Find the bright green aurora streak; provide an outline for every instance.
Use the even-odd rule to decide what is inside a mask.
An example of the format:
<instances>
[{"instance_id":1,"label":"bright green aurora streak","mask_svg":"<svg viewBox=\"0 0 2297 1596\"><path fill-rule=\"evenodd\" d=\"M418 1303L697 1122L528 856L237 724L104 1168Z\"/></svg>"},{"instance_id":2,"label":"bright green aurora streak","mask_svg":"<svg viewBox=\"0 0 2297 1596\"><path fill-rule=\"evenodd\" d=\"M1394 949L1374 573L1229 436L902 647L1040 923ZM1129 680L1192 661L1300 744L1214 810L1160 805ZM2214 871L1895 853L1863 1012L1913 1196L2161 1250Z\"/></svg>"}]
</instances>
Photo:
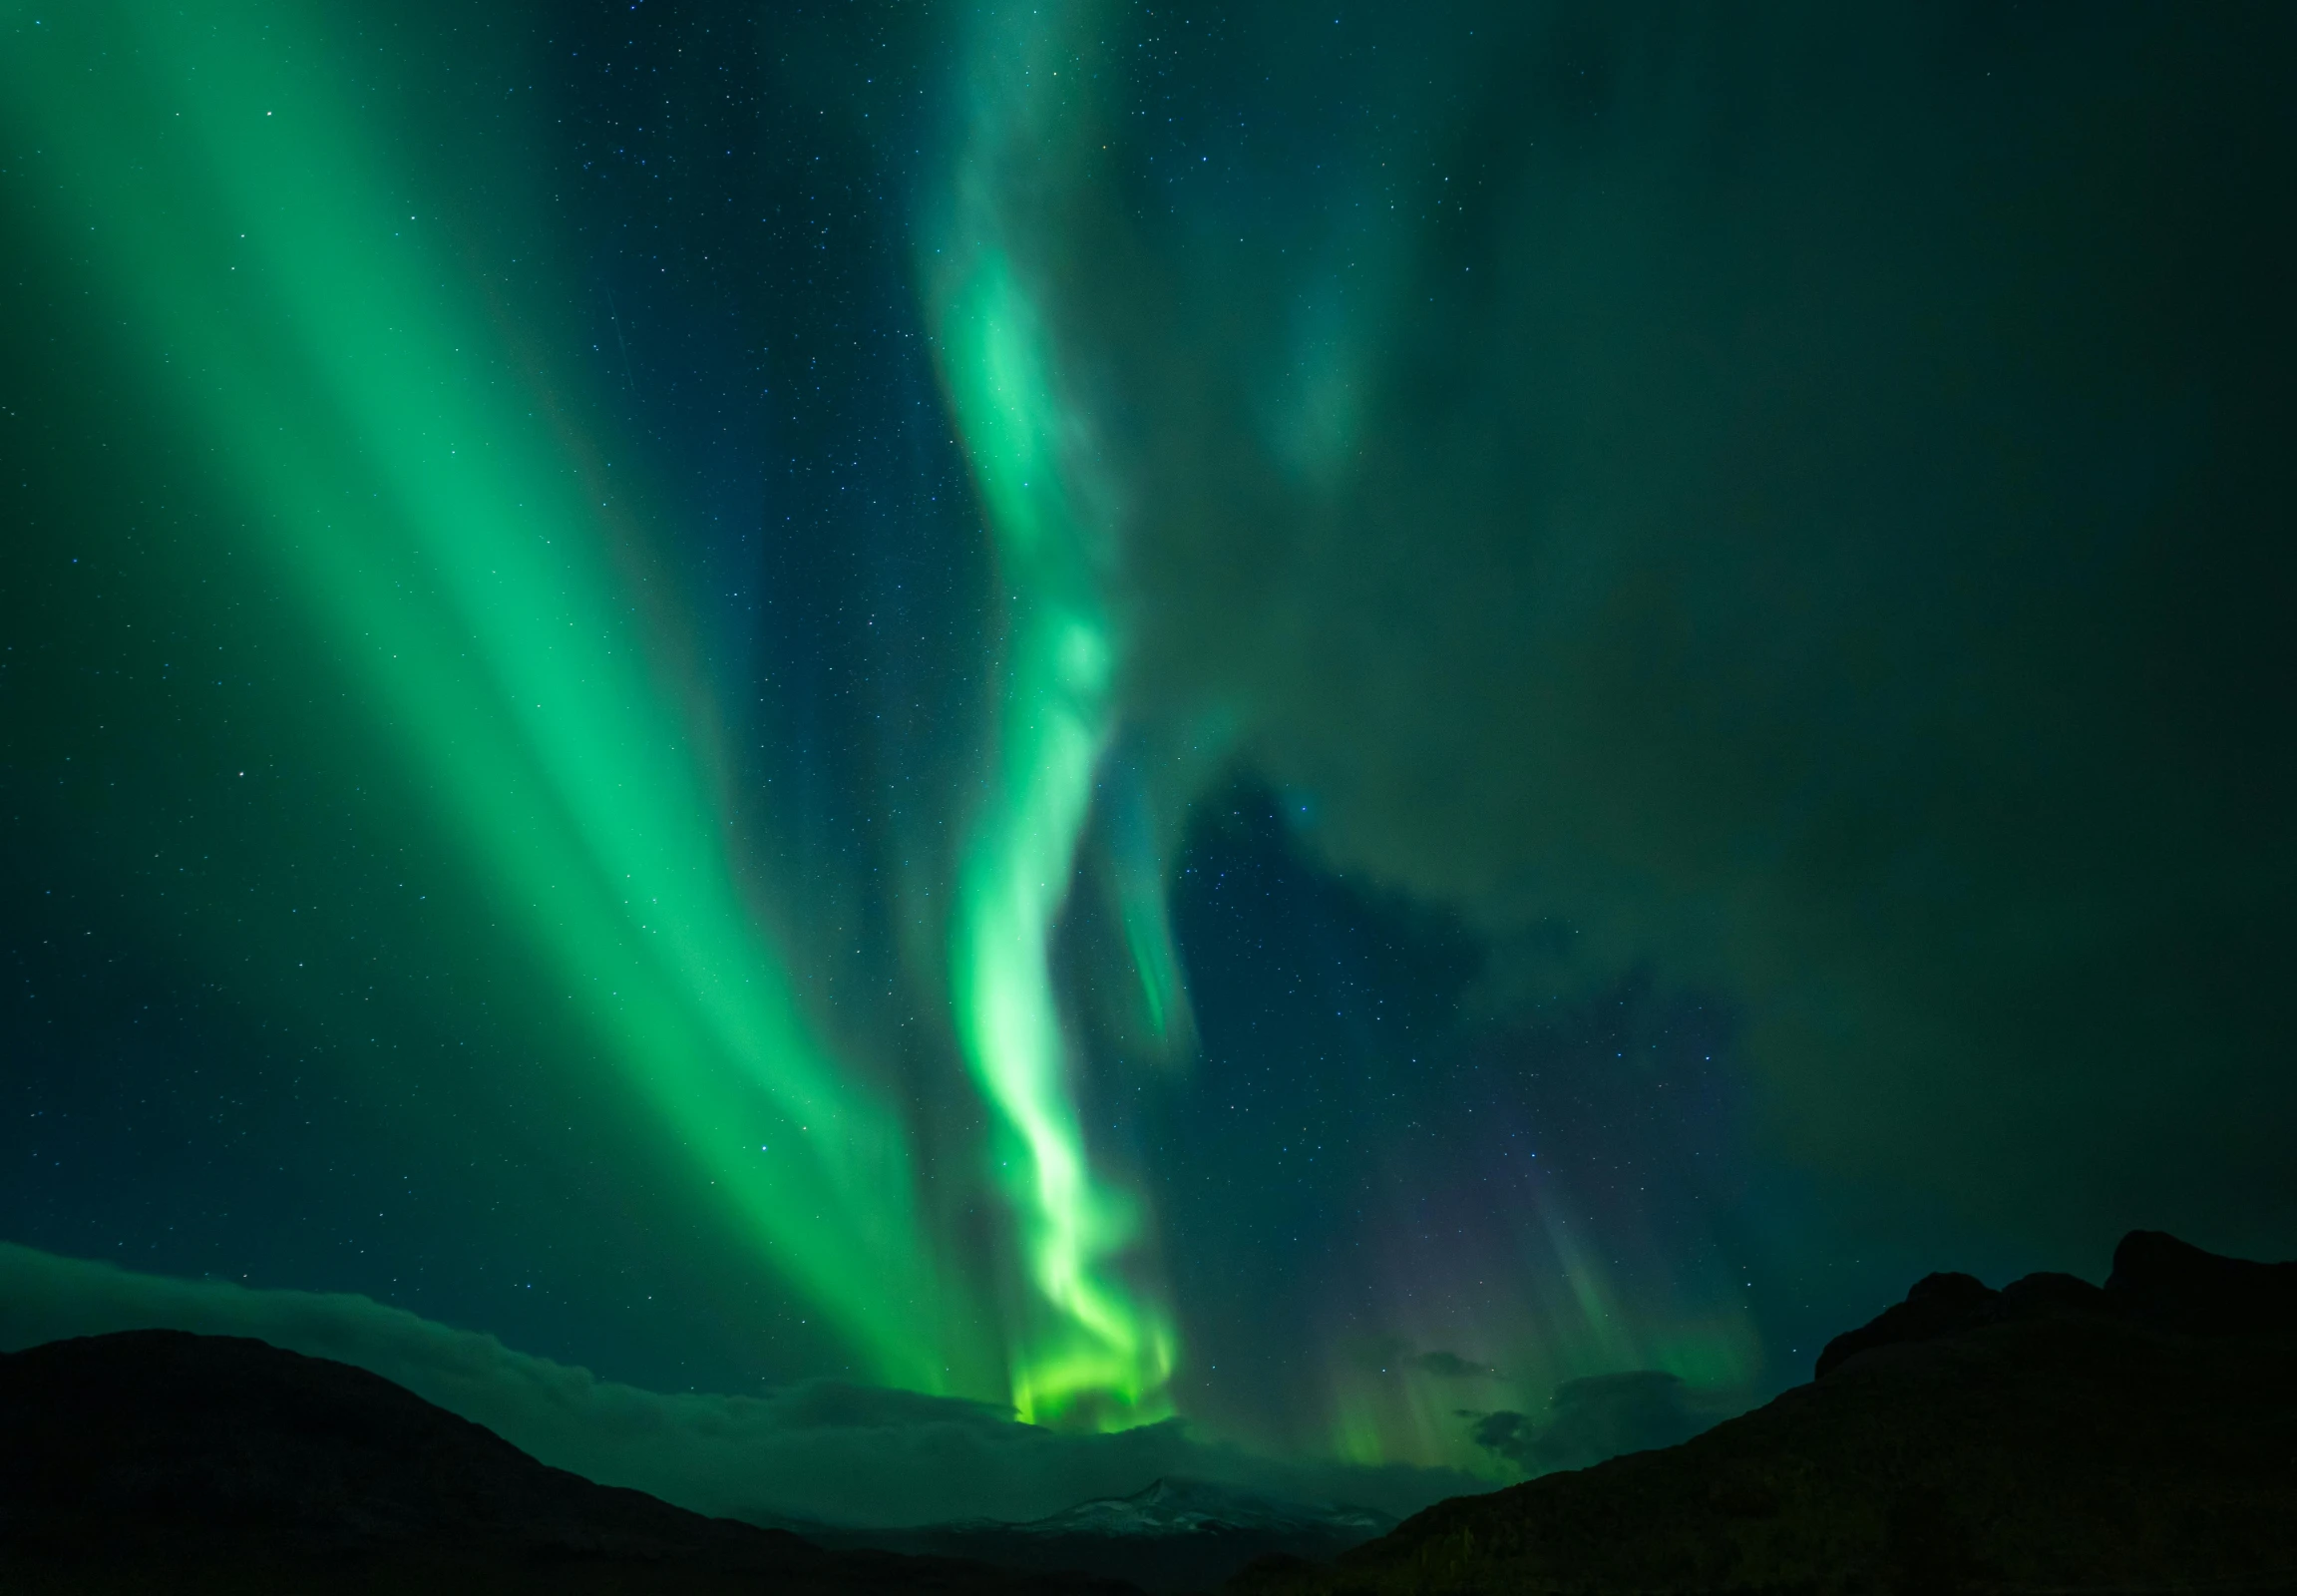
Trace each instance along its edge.
<instances>
[{"instance_id":1,"label":"bright green aurora streak","mask_svg":"<svg viewBox=\"0 0 2297 1596\"><path fill-rule=\"evenodd\" d=\"M419 772L470 856L526 914L519 933L549 959L612 1057L745 1221L763 1253L819 1304L881 1379L921 1390L981 1389L999 1359L972 1341L968 1286L920 1232L906 1127L888 1096L826 1053L738 885L721 814L608 566L608 493L586 479L579 442L552 423L546 376L521 366L436 246L411 174L395 170L355 114L357 76L313 11L228 4L201 7L198 22L158 4L113 0L19 26L4 68L9 110L48 153L72 209L57 213L129 320L151 394L210 444L323 632L357 640L354 668L367 712ZM998 45L1049 58L1061 39L1026 18L983 41L975 119L935 277L947 375L1010 598L994 770L960 863L951 945L954 1017L966 1060L998 1117L997 1175L1018 1209L1026 1289L1010 1308L1004 1380L1022 1417L1109 1426L1162 1417L1175 1347L1169 1320L1113 1267L1140 1230L1136 1205L1090 1170L1047 954L1111 735L1118 643L1100 595L1100 516L1076 424L1057 397L1055 353L1000 229L996 186L1065 113ZM1180 1000L1161 920L1145 944L1135 890L1126 915L1154 1029Z\"/></svg>"},{"instance_id":2,"label":"bright green aurora streak","mask_svg":"<svg viewBox=\"0 0 2297 1596\"><path fill-rule=\"evenodd\" d=\"M34 14L9 4L4 101L48 161L64 246L84 253L122 313L154 396L208 443L257 512L249 518L327 635L355 642L365 710L421 772L471 856L527 914L518 931L549 959L631 1083L745 1220L761 1251L823 1308L878 1378L925 1391L979 1384L983 1350L954 1343L976 1321L919 1233L905 1126L889 1101L828 1056L801 1013L783 967L740 896L719 813L607 567L602 491L583 483L578 450L545 423L548 384L513 361L408 202L412 175L395 171L353 113L363 89L315 12L281 5L202 4L195 23L175 5L94 0Z\"/></svg>"},{"instance_id":3,"label":"bright green aurora streak","mask_svg":"<svg viewBox=\"0 0 2297 1596\"><path fill-rule=\"evenodd\" d=\"M1106 538L1079 419L1060 402L1052 343L1023 282L1000 218L1001 188L1075 143L1073 91L1061 89L1056 66L1073 62L1062 29L1017 10L975 41L972 120L939 266L939 323L948 382L998 556L1009 608L996 765L961 866L952 957L956 1019L968 1062L1002 1120L1000 1171L1023 1220L1027 1275L1036 1300L1017 1311L1011 1384L1021 1416L1116 1427L1164 1416L1175 1346L1169 1321L1109 1268L1139 1229L1134 1204L1093 1177L1070 1077L1071 1062L1048 964L1048 943L1068 888L1112 726L1117 640L1100 595L1098 563ZM1156 1024L1170 999L1146 977Z\"/></svg>"}]
</instances>

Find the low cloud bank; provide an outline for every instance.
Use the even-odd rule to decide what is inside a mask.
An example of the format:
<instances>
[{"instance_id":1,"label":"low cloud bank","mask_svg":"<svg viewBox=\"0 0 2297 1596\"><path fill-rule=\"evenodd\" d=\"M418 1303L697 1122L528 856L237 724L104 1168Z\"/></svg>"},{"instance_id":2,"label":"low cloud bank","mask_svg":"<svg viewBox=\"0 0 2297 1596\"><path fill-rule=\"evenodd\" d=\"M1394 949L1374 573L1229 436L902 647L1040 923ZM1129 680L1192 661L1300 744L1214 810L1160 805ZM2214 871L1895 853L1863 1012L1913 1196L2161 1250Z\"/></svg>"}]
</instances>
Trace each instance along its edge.
<instances>
[{"instance_id":1,"label":"low cloud bank","mask_svg":"<svg viewBox=\"0 0 2297 1596\"><path fill-rule=\"evenodd\" d=\"M1585 1467L1615 1455L1676 1445L1728 1415L1728 1410L1686 1386L1677 1376L1657 1371L1637 1371L1566 1381L1555 1390L1544 1421L1509 1409L1478 1415L1472 1434L1478 1445L1534 1474Z\"/></svg>"},{"instance_id":2,"label":"low cloud bank","mask_svg":"<svg viewBox=\"0 0 2297 1596\"><path fill-rule=\"evenodd\" d=\"M155 1327L244 1337L366 1369L498 1433L546 1463L715 1515L873 1525L917 1524L972 1517L1026 1521L1090 1498L1133 1493L1161 1475L1185 1475L1302 1500L1352 1502L1400 1514L1489 1484L1450 1470L1272 1459L1199 1437L1180 1419L1109 1435L1067 1435L1018 1422L998 1406L830 1381L811 1382L757 1396L658 1394L598 1379L586 1371L512 1351L490 1335L455 1330L359 1296L276 1290L150 1276L0 1242L0 1350L15 1351L57 1339Z\"/></svg>"}]
</instances>

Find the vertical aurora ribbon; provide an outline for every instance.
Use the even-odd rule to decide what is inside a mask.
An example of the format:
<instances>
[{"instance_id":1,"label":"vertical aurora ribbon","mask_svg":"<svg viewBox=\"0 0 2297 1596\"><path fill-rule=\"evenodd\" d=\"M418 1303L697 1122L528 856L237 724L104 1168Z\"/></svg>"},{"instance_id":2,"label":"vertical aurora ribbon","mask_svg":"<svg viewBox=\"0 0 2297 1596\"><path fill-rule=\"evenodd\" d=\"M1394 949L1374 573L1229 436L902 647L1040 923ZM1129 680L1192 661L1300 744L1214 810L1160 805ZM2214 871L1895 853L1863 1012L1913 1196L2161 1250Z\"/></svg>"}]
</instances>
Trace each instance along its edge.
<instances>
[{"instance_id":1,"label":"vertical aurora ribbon","mask_svg":"<svg viewBox=\"0 0 2297 1596\"><path fill-rule=\"evenodd\" d=\"M85 254L95 286L117 304L150 396L210 448L313 626L345 660L368 745L398 752L514 914L505 923L552 967L663 1133L682 1144L767 1260L821 1307L879 1378L930 1391L948 1385L953 1326L965 1324L917 1229L906 1126L892 1104L832 1058L808 1025L781 961L743 897L720 813L607 558L607 514L577 446L550 423L549 380L517 359L436 237L432 210L353 111L368 98L314 9L223 0L185 9L141 0L85 0L44 13L1 2L0 111L41 152L59 243Z\"/></svg>"},{"instance_id":2,"label":"vertical aurora ribbon","mask_svg":"<svg viewBox=\"0 0 2297 1596\"><path fill-rule=\"evenodd\" d=\"M1163 1416L1175 1343L1168 1322L1114 1268L1140 1227L1135 1204L1092 1172L1047 954L1093 803L1095 776L1111 739L1118 640L1100 594L1102 550L1110 531L1096 499L1080 421L1062 402L1052 339L1024 280L1003 210L1008 185L1025 191L1076 142L1069 90L1059 86L1065 35L1037 13L1017 11L985 25L972 57L972 115L937 267L937 319L947 380L998 560L1008 613L992 770L960 863L952 949L953 1009L964 1056L997 1116L998 1171L1019 1216L1029 1299L1016 1316L1010 1375L1014 1404L1024 1418L1115 1426Z\"/></svg>"}]
</instances>

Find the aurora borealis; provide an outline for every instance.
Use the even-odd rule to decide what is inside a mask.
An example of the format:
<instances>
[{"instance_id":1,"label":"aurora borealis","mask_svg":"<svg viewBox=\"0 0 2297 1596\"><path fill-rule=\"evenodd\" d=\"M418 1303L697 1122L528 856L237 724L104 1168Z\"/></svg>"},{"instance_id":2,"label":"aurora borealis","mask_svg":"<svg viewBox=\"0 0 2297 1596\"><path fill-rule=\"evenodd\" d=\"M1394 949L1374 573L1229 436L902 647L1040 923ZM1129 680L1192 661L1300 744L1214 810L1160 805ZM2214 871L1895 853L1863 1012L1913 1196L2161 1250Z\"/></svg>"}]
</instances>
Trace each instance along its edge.
<instances>
[{"instance_id":1,"label":"aurora borealis","mask_svg":"<svg viewBox=\"0 0 2297 1596\"><path fill-rule=\"evenodd\" d=\"M2282 1257L2297 1219L2289 1007L2292 378L2290 13L2090 8L1758 12L1459 3L1310 16L1268 6L486 5L12 1L0 10L0 494L6 1010L0 1013L0 1243L222 1289L349 1294L639 1390L806 1406L805 1391L963 1429L1002 1409L1051 1433L1027 1474L1045 1510L1181 1440L1292 1469L1361 1467L1396 1504L1669 1437L1803 1378L1816 1343L1933 1268L2066 1268L2133 1225Z\"/></svg>"},{"instance_id":2,"label":"aurora borealis","mask_svg":"<svg viewBox=\"0 0 2297 1596\"><path fill-rule=\"evenodd\" d=\"M1046 331L1019 281L990 197L1008 161L1035 162L1074 139L1058 106L1058 28L1017 12L983 29L979 125L960 163L938 323L956 419L963 438L1011 601L989 794L959 868L951 960L955 1023L966 1059L1004 1125L1002 1167L1025 1224L1020 1244L1040 1315L1051 1319L1049 1353L1024 1352L1013 1373L1013 1403L1024 1420L1053 1415L1079 1400L1162 1417L1171 1358L1170 1331L1105 1275L1103 1260L1129 1239L1135 1223L1092 1174L1071 1083L1072 1067L1050 964L1051 945L1110 736L1117 643L1099 596L1095 556L1113 529L1094 525L1094 484L1056 387Z\"/></svg>"},{"instance_id":3,"label":"aurora borealis","mask_svg":"<svg viewBox=\"0 0 2297 1596\"><path fill-rule=\"evenodd\" d=\"M524 903L523 927L638 1089L724 1187L775 1263L794 1274L887 1379L932 1385L942 1350L891 1321L883 1301L936 1301L934 1281L903 1198L909 1181L900 1127L869 1087L834 1067L795 1010L777 955L759 934L716 839L723 831L669 705L651 681L603 561L611 521L585 502L575 462L518 405L549 402L529 389L485 405L468 391L488 337L470 309L422 286L420 253L382 244L395 185L360 161L356 136L332 125L330 84L279 70L303 41L263 41L255 17L220 22L207 40L175 32L158 12L134 18L116 45L157 66L190 114L177 203L202 220L172 227L161 193L90 191L96 230L126 233L120 282L175 291L147 313L188 377L183 410L223 428L216 448L266 509L276 557L329 631L351 638L372 713L399 732L477 868L501 871L500 890ZM96 102L68 96L48 118L62 149L118 170ZM209 263L207 293L149 262L191 256L220 217L226 238L261 240L238 261ZM217 283L246 270L269 326L247 330ZM282 368L314 419L296 415L270 391ZM37 71L19 85L20 103L35 103ZM366 469L326 469L349 455Z\"/></svg>"}]
</instances>

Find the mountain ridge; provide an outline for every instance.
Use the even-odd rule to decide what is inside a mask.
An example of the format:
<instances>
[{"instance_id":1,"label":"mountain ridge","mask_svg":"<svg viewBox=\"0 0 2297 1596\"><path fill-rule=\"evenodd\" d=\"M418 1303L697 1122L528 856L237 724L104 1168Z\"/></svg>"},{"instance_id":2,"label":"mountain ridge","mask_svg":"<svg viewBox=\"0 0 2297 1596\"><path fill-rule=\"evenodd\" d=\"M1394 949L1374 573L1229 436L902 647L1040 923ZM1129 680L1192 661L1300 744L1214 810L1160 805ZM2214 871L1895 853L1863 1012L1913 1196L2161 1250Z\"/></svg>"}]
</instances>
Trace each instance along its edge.
<instances>
[{"instance_id":1,"label":"mountain ridge","mask_svg":"<svg viewBox=\"0 0 2297 1596\"><path fill-rule=\"evenodd\" d=\"M957 1559L820 1547L780 1530L695 1514L638 1491L602 1485L541 1463L497 1435L369 1372L244 1339L149 1329L54 1342L0 1358L0 1586L12 1591L232 1592L476 1593L726 1593L937 1592L947 1596L1138 1596L1128 1582L1068 1572L1014 1573Z\"/></svg>"},{"instance_id":2,"label":"mountain ridge","mask_svg":"<svg viewBox=\"0 0 2297 1596\"><path fill-rule=\"evenodd\" d=\"M2065 1276L2030 1276L1997 1292L1968 1276L1925 1276L1902 1303L1828 1344L1814 1380L1681 1444L1438 1504L1327 1564L1263 1559L1230 1582L1230 1596L1344 1596L1533 1591L1555 1596L1703 1596L1723 1592L1879 1593L2297 1592L2297 1266L2221 1258L2155 1231L2125 1236L2106 1288Z\"/></svg>"}]
</instances>

